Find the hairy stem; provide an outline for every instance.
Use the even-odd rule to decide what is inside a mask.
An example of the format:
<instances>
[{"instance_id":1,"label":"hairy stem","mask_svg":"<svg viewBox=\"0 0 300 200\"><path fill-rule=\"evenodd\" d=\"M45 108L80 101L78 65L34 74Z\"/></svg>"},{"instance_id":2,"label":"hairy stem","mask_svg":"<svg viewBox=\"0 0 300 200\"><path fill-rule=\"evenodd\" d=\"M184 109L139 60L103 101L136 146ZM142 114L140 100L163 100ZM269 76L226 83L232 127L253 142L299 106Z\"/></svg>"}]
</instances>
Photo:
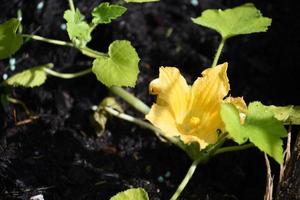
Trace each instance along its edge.
<instances>
[{"instance_id":1,"label":"hairy stem","mask_svg":"<svg viewBox=\"0 0 300 200\"><path fill-rule=\"evenodd\" d=\"M213 67L215 67L217 64L219 59L225 43L226 39L224 38L223 37L219 45L213 61L212 66Z\"/></svg>"},{"instance_id":2,"label":"hairy stem","mask_svg":"<svg viewBox=\"0 0 300 200\"><path fill-rule=\"evenodd\" d=\"M73 0L68 0L69 6L71 11L74 12L75 12L75 8Z\"/></svg>"},{"instance_id":3,"label":"hairy stem","mask_svg":"<svg viewBox=\"0 0 300 200\"><path fill-rule=\"evenodd\" d=\"M73 73L62 73L52 70L48 68L44 68L44 70L47 74L57 77L65 79L69 79L76 78L82 76L83 76L92 72L92 68L89 68L85 70L79 72Z\"/></svg>"},{"instance_id":4,"label":"hairy stem","mask_svg":"<svg viewBox=\"0 0 300 200\"><path fill-rule=\"evenodd\" d=\"M188 171L186 175L178 187L176 191L173 195L170 200L177 200L177 199L180 195L192 177L199 163L206 162L210 157L214 156L215 152L222 146L225 141L228 134L227 133L223 133L219 138L219 139L214 145L207 149L202 151L204 153L199 154L198 158L194 160Z\"/></svg>"},{"instance_id":5,"label":"hairy stem","mask_svg":"<svg viewBox=\"0 0 300 200\"><path fill-rule=\"evenodd\" d=\"M113 86L109 88L111 92L112 92L120 97L132 106L137 110L143 113L143 114L147 114L149 112L150 108L143 102L139 99L122 88L117 86Z\"/></svg>"},{"instance_id":6,"label":"hairy stem","mask_svg":"<svg viewBox=\"0 0 300 200\"><path fill-rule=\"evenodd\" d=\"M79 49L82 53L83 54L90 57L95 58L103 57L103 56L107 57L107 54L91 49L87 47L76 47L73 43L59 40L46 38L44 37L32 34L21 34L22 37L33 39L35 40L44 42L56 45L65 46L71 47Z\"/></svg>"},{"instance_id":7,"label":"hairy stem","mask_svg":"<svg viewBox=\"0 0 300 200\"><path fill-rule=\"evenodd\" d=\"M171 200L177 200L177 199L180 195L188 183L189 181L192 177L196 169L198 164L199 164L199 160L195 160L191 165L186 175L178 187L176 191L170 199Z\"/></svg>"},{"instance_id":8,"label":"hairy stem","mask_svg":"<svg viewBox=\"0 0 300 200\"><path fill-rule=\"evenodd\" d=\"M155 132L160 132L160 130L151 124L140 119L136 118L124 113L122 113L110 107L105 107L104 110L114 116L124 120L127 121L131 122L140 126L151 130Z\"/></svg>"},{"instance_id":9,"label":"hairy stem","mask_svg":"<svg viewBox=\"0 0 300 200\"><path fill-rule=\"evenodd\" d=\"M44 42L57 45L64 46L74 47L73 43L68 42L54 39L51 39L40 36L32 34L21 34L22 37L28 38Z\"/></svg>"},{"instance_id":10,"label":"hairy stem","mask_svg":"<svg viewBox=\"0 0 300 200\"><path fill-rule=\"evenodd\" d=\"M216 155L221 154L223 153L237 151L246 150L246 149L254 147L255 146L251 143L247 144L238 146L232 146L220 148L213 154Z\"/></svg>"},{"instance_id":11,"label":"hairy stem","mask_svg":"<svg viewBox=\"0 0 300 200\"><path fill-rule=\"evenodd\" d=\"M174 137L168 137L168 135L167 135L158 128L147 122L146 122L143 120L136 118L124 113L122 113L114 109L109 107L105 107L104 110L110 114L114 116L124 120L135 124L153 131L162 141L166 142L166 140L168 140L172 143L176 145L180 148L184 150L184 147L182 143L178 142L178 140Z\"/></svg>"}]
</instances>

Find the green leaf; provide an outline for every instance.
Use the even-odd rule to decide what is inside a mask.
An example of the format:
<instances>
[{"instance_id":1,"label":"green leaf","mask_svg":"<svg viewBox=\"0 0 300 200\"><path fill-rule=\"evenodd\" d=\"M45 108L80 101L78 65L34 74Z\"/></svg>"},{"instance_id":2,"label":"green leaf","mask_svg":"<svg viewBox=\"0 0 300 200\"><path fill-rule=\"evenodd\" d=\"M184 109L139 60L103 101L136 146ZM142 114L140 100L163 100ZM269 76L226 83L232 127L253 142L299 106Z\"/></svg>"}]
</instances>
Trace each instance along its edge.
<instances>
[{"instance_id":1,"label":"green leaf","mask_svg":"<svg viewBox=\"0 0 300 200\"><path fill-rule=\"evenodd\" d=\"M23 41L21 36L17 34L16 33L17 30L20 24L19 20L13 18L9 20L0 25L0 59L3 59L8 57L16 52L21 46Z\"/></svg>"},{"instance_id":2,"label":"green leaf","mask_svg":"<svg viewBox=\"0 0 300 200\"><path fill-rule=\"evenodd\" d=\"M140 60L136 51L129 41L121 40L117 40L110 44L109 48L108 57L100 57L94 60L93 65L92 72L96 75L98 80L107 86L110 87L114 85L117 86L125 86L134 87L137 77L139 71L138 66L139 60Z\"/></svg>"},{"instance_id":3,"label":"green leaf","mask_svg":"<svg viewBox=\"0 0 300 200\"><path fill-rule=\"evenodd\" d=\"M9 85L16 86L31 87L31 88L33 87L42 85L46 80L47 76L45 71L44 70L45 66L44 65L42 66L34 67L16 74L11 77L4 82L8 84Z\"/></svg>"},{"instance_id":4,"label":"green leaf","mask_svg":"<svg viewBox=\"0 0 300 200\"><path fill-rule=\"evenodd\" d=\"M103 2L105 3L102 3L98 6L93 9L92 16L93 16L92 23L95 24L104 24L111 23L111 20L115 19L119 17L125 13L127 9L124 7L117 5L111 5L107 2Z\"/></svg>"},{"instance_id":5,"label":"green leaf","mask_svg":"<svg viewBox=\"0 0 300 200\"><path fill-rule=\"evenodd\" d=\"M266 153L270 156L274 158L279 164L283 164L283 151L282 144L283 146L282 138L287 136L287 132L282 123L275 118L273 112L270 111L267 106L265 106L259 102L253 102L249 104L247 116L244 123L242 125L239 121L239 113L237 109L231 104L223 103L221 110L221 115L223 122L224 120L226 130L228 131L230 135L237 143L241 144L245 142L247 138L256 146L262 151Z\"/></svg>"},{"instance_id":6,"label":"green leaf","mask_svg":"<svg viewBox=\"0 0 300 200\"><path fill-rule=\"evenodd\" d=\"M272 105L267 107L274 113L275 117L276 118L280 121L281 121L287 124L300 125L300 106L295 106L291 105L285 106L276 106Z\"/></svg>"},{"instance_id":7,"label":"green leaf","mask_svg":"<svg viewBox=\"0 0 300 200\"><path fill-rule=\"evenodd\" d=\"M121 192L110 198L110 200L149 200L148 194L147 193L144 189L140 188L135 188L133 189L129 189L125 191Z\"/></svg>"},{"instance_id":8,"label":"green leaf","mask_svg":"<svg viewBox=\"0 0 300 200\"><path fill-rule=\"evenodd\" d=\"M84 16L80 13L79 9L76 9L76 11L66 10L64 14L64 19L68 22L66 23L67 27L67 30L70 40L76 45L85 47L87 43L91 40L91 29L87 22L84 20Z\"/></svg>"},{"instance_id":9,"label":"green leaf","mask_svg":"<svg viewBox=\"0 0 300 200\"><path fill-rule=\"evenodd\" d=\"M227 39L234 36L243 34L247 34L259 32L266 32L271 23L271 18L263 17L260 11L251 3L248 3L231 9L222 10L220 9L210 9L203 12L201 16L196 18L192 18L192 21L197 24L213 29L221 35L223 39Z\"/></svg>"},{"instance_id":10,"label":"green leaf","mask_svg":"<svg viewBox=\"0 0 300 200\"><path fill-rule=\"evenodd\" d=\"M248 139L248 138L244 131L241 131L241 126L239 112L236 107L232 104L228 103L223 103L221 109L221 117L225 125L226 130L228 131L233 140L239 144L241 144L245 143Z\"/></svg>"},{"instance_id":11,"label":"green leaf","mask_svg":"<svg viewBox=\"0 0 300 200\"><path fill-rule=\"evenodd\" d=\"M153 2L157 2L160 0L125 0L125 2L130 3L144 3Z\"/></svg>"}]
</instances>

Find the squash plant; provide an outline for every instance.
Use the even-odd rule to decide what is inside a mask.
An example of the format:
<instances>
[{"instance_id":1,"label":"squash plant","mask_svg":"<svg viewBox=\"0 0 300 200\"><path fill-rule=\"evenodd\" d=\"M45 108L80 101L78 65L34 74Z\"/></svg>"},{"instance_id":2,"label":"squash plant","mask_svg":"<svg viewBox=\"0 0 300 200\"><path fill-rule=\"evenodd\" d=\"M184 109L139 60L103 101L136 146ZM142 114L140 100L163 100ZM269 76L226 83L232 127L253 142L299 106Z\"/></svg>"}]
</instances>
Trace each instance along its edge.
<instances>
[{"instance_id":1,"label":"squash plant","mask_svg":"<svg viewBox=\"0 0 300 200\"><path fill-rule=\"evenodd\" d=\"M300 124L300 116L299 107L291 105L282 107L264 105L258 101L246 103L243 97L231 97L229 93L230 89L229 79L227 75L227 70L231 62L219 64L218 61L227 40L238 35L265 32L271 24L271 19L263 16L253 4L249 3L230 9L223 10L217 9L210 9L203 12L201 16L191 19L192 23L212 29L218 32L221 38L220 43L211 66L202 72L192 85L188 85L185 79L176 67L160 67L159 76L150 83L149 92L157 97L156 102L150 107L121 87L134 87L136 82L139 71L138 66L140 59L134 47L126 40L117 40L111 43L107 52L100 52L87 47L92 38L91 33L98 24L107 24L126 13L126 8L120 5L103 2L92 10L92 20L88 22L71 0L69 0L69 9L65 11L66 28L70 41L64 41L46 38L38 35L21 33L21 22L15 18L9 20L0 25L0 59L8 58L20 49L25 38L78 49L83 54L89 57L93 60L91 68L75 73L63 73L55 71L52 63L42 64L16 74L6 80L1 84L14 86L33 87L42 85L49 75L65 79L76 78L93 72L99 81L115 94L121 97L138 111L145 115L145 119L139 119L126 114L110 100L105 100L96 108L95 112L103 128L106 121L101 119L109 114L152 130L160 137L174 144L187 153L192 163L186 175L170 199L176 200L187 185L199 164L207 162L211 157L227 152L238 151L253 147L256 147L271 157L279 164L283 164L283 140L288 134L283 124ZM126 199L146 200L150 198L143 189L130 189L112 197L111 200ZM158 0L124 0L129 3L153 2ZM224 141L233 140L237 145L223 147Z\"/></svg>"}]
</instances>

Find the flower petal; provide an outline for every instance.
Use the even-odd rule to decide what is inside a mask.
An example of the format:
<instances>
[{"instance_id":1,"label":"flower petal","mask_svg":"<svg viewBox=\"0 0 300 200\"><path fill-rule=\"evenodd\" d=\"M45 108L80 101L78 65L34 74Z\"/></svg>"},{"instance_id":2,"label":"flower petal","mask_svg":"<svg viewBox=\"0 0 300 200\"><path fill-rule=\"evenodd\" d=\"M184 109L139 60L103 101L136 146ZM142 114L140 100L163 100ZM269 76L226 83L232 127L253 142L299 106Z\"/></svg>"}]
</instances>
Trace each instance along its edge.
<instances>
[{"instance_id":1,"label":"flower petal","mask_svg":"<svg viewBox=\"0 0 300 200\"><path fill-rule=\"evenodd\" d=\"M244 97L227 97L224 101L228 103L230 103L234 105L239 111L240 112L246 114L247 112L247 106L243 98Z\"/></svg>"},{"instance_id":2,"label":"flower petal","mask_svg":"<svg viewBox=\"0 0 300 200\"><path fill-rule=\"evenodd\" d=\"M180 136L180 134L177 129L176 127L176 123L172 114L169 107L167 106L162 106L157 104L153 104L150 110L150 112L144 117L148 120L155 126L159 128L163 131L165 137L171 137Z\"/></svg>"},{"instance_id":3,"label":"flower petal","mask_svg":"<svg viewBox=\"0 0 300 200\"><path fill-rule=\"evenodd\" d=\"M240 120L241 124L243 124L245 120L247 112L247 106L243 98L244 97L227 97L224 101L232 104L239 110Z\"/></svg>"},{"instance_id":4,"label":"flower petal","mask_svg":"<svg viewBox=\"0 0 300 200\"><path fill-rule=\"evenodd\" d=\"M173 118L177 122L182 122L183 119L187 111L190 98L190 88L187 84L185 80L181 75L178 69L174 67L160 67L159 74L159 78L152 81L149 88L150 93L158 95L157 100L157 104L163 107L169 111Z\"/></svg>"},{"instance_id":5,"label":"flower petal","mask_svg":"<svg viewBox=\"0 0 300 200\"><path fill-rule=\"evenodd\" d=\"M220 114L220 109L223 99L227 94L230 88L228 79L226 71L228 66L227 63L214 67L207 69L202 73L203 77L199 77L194 83L192 87L191 106L187 116L186 117L183 122L182 127L186 131L180 131L190 135L193 135L206 142L206 144L201 146L201 149L205 148L208 144L212 144L216 142L218 137L217 130L222 129L224 125L221 119ZM188 126L193 118L196 118L200 119L196 127Z\"/></svg>"}]
</instances>

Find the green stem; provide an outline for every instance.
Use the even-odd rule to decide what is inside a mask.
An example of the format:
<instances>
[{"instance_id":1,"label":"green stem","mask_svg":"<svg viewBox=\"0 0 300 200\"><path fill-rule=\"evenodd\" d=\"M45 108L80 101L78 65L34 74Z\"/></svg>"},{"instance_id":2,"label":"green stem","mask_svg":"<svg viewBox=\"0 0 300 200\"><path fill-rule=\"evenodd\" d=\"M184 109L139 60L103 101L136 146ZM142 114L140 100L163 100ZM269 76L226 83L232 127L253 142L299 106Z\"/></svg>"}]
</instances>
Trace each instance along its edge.
<instances>
[{"instance_id":1,"label":"green stem","mask_svg":"<svg viewBox=\"0 0 300 200\"><path fill-rule=\"evenodd\" d=\"M143 113L143 114L147 114L149 112L150 108L143 102L139 99L134 96L122 88L117 86L113 86L109 88L111 92L112 92L120 97L132 106L137 110Z\"/></svg>"},{"instance_id":2,"label":"green stem","mask_svg":"<svg viewBox=\"0 0 300 200\"><path fill-rule=\"evenodd\" d=\"M28 38L44 42L48 43L62 46L66 46L76 48L80 50L84 55L94 58L105 57L103 56L107 57L107 54L100 52L94 50L87 47L76 47L73 43L59 40L46 38L44 37L32 34L21 34L22 37Z\"/></svg>"},{"instance_id":3,"label":"green stem","mask_svg":"<svg viewBox=\"0 0 300 200\"><path fill-rule=\"evenodd\" d=\"M89 48L87 47L78 47L78 48L82 53L83 54L90 57L95 58L103 57L107 57L109 56L105 53L100 52Z\"/></svg>"},{"instance_id":4,"label":"green stem","mask_svg":"<svg viewBox=\"0 0 300 200\"><path fill-rule=\"evenodd\" d=\"M184 147L182 143L178 142L178 140L174 137L168 137L168 135L167 135L158 128L149 123L137 118L135 118L127 114L123 113L120 112L109 107L105 107L104 110L114 116L129 122L131 122L140 126L148 129L154 131L155 134L163 141L169 140L170 142L176 145L180 148L184 150Z\"/></svg>"},{"instance_id":5,"label":"green stem","mask_svg":"<svg viewBox=\"0 0 300 200\"><path fill-rule=\"evenodd\" d=\"M227 39L223 38L222 39L219 45L213 61L212 66L213 67L215 67L217 64L221 54L223 48L226 40Z\"/></svg>"},{"instance_id":6,"label":"green stem","mask_svg":"<svg viewBox=\"0 0 300 200\"><path fill-rule=\"evenodd\" d=\"M68 42L59 40L46 38L36 35L32 34L33 35L29 34L21 34L22 37L29 38L40 41L48 43L57 45L64 46L74 47L73 43Z\"/></svg>"},{"instance_id":7,"label":"green stem","mask_svg":"<svg viewBox=\"0 0 300 200\"><path fill-rule=\"evenodd\" d=\"M104 110L114 116L124 120L127 121L131 122L140 126L151 130L155 132L160 132L160 130L151 124L142 120L131 116L124 113L122 113L110 107L105 107Z\"/></svg>"},{"instance_id":8,"label":"green stem","mask_svg":"<svg viewBox=\"0 0 300 200\"><path fill-rule=\"evenodd\" d=\"M10 97L7 97L7 100L11 103L15 104L19 104L24 109L26 114L29 116L31 115L31 114L29 110L25 104L25 103L20 100Z\"/></svg>"},{"instance_id":9,"label":"green stem","mask_svg":"<svg viewBox=\"0 0 300 200\"><path fill-rule=\"evenodd\" d=\"M192 177L195 171L198 164L204 162L206 162L210 157L214 155L215 151L221 147L225 141L228 134L227 133L223 133L220 137L218 141L212 146L206 150L203 150L203 153L199 154L198 158L194 160L188 171L186 175L178 187L176 191L173 195L170 200L177 200L177 199L186 186L189 181Z\"/></svg>"},{"instance_id":10,"label":"green stem","mask_svg":"<svg viewBox=\"0 0 300 200\"><path fill-rule=\"evenodd\" d=\"M68 0L70 9L72 12L75 12L75 8L73 0Z\"/></svg>"},{"instance_id":11,"label":"green stem","mask_svg":"<svg viewBox=\"0 0 300 200\"><path fill-rule=\"evenodd\" d=\"M238 146L232 146L220 148L213 154L216 155L228 152L238 151L245 150L249 148L253 147L255 146L251 143L247 144Z\"/></svg>"},{"instance_id":12,"label":"green stem","mask_svg":"<svg viewBox=\"0 0 300 200\"><path fill-rule=\"evenodd\" d=\"M57 72L48 68L44 68L44 70L47 74L57 77L65 79L69 79L76 78L82 76L83 76L92 72L92 68L89 68L85 70L75 73L63 73Z\"/></svg>"},{"instance_id":13,"label":"green stem","mask_svg":"<svg viewBox=\"0 0 300 200\"><path fill-rule=\"evenodd\" d=\"M180 195L188 183L189 181L192 177L197 167L197 164L198 166L200 160L195 160L191 165L186 175L178 187L176 191L173 195L170 200L177 200L177 199Z\"/></svg>"}]
</instances>

